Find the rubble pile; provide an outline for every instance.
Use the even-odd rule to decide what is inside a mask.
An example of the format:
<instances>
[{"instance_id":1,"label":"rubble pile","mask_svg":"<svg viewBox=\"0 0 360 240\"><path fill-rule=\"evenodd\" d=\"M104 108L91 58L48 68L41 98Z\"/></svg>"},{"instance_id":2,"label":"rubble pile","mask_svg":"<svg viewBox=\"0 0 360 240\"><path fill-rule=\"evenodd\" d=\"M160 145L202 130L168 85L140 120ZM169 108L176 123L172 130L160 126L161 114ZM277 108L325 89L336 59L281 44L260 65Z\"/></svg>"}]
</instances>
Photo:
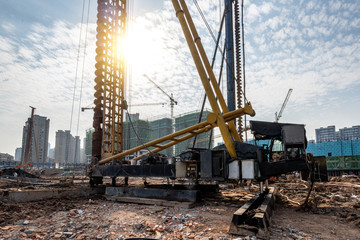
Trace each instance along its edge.
<instances>
[{"instance_id":1,"label":"rubble pile","mask_svg":"<svg viewBox=\"0 0 360 240\"><path fill-rule=\"evenodd\" d=\"M47 169L46 169L41 172L41 175L44 176L61 176L63 173L63 171L59 169L51 168Z\"/></svg>"},{"instance_id":2,"label":"rubble pile","mask_svg":"<svg viewBox=\"0 0 360 240\"><path fill-rule=\"evenodd\" d=\"M132 204L124 204L106 201L101 198L96 199L66 200L59 201L53 200L32 203L14 205L10 204L2 204L0 207L2 212L8 213L0 216L0 236L4 238L23 239L23 238L36 239L63 239L67 238L78 239L121 239L133 237L168 239L231 239L227 232L228 225L231 219L232 213L237 209L225 207L215 207L199 206L193 209L169 208L157 206L147 206Z\"/></svg>"},{"instance_id":3,"label":"rubble pile","mask_svg":"<svg viewBox=\"0 0 360 240\"><path fill-rule=\"evenodd\" d=\"M6 169L0 170L0 176L3 177L13 177L14 175L20 177L33 178L37 178L39 177L35 175L23 170L19 169L9 168L10 169Z\"/></svg>"},{"instance_id":4,"label":"rubble pile","mask_svg":"<svg viewBox=\"0 0 360 240\"><path fill-rule=\"evenodd\" d=\"M315 183L308 202L304 204L305 200L310 188L310 183L300 180L294 181L290 179L281 181L275 184L278 188L277 200L278 204L287 208L295 209L298 212L302 212L310 214L309 218L320 215L329 217L334 220L329 221L329 226L333 226L333 221L335 220L344 224L344 225L351 226L356 229L359 234L360 230L360 191L359 178L357 177L352 178L344 177L342 178L336 177L330 179L329 182L317 182ZM355 239L359 238L354 236L348 239ZM324 225L326 224L326 220L322 220ZM337 237L329 239L339 239ZM334 232L338 232L335 228Z\"/></svg>"},{"instance_id":5,"label":"rubble pile","mask_svg":"<svg viewBox=\"0 0 360 240\"><path fill-rule=\"evenodd\" d=\"M102 196L92 196L91 198L50 200L17 204L9 202L0 202L0 239L116 239L139 238L164 239L195 239L199 240L222 239L258 239L254 237L245 237L233 236L228 233L230 223L234 212L258 192L258 185L234 186L223 184L218 192L207 196L192 209L185 209L177 207L166 207L151 205L141 205L108 201ZM277 202L272 218L272 224L269 230L272 239L358 239L360 232L359 218L360 214L360 185L350 181L331 181L327 183L315 183L314 188L310 196L307 208L301 206L307 196L310 184L292 177L285 179L280 178L272 185L277 187Z\"/></svg>"},{"instance_id":6,"label":"rubble pile","mask_svg":"<svg viewBox=\"0 0 360 240\"><path fill-rule=\"evenodd\" d=\"M360 183L360 177L355 175L345 175L342 177L332 177L330 180L330 182L345 182Z\"/></svg>"}]
</instances>

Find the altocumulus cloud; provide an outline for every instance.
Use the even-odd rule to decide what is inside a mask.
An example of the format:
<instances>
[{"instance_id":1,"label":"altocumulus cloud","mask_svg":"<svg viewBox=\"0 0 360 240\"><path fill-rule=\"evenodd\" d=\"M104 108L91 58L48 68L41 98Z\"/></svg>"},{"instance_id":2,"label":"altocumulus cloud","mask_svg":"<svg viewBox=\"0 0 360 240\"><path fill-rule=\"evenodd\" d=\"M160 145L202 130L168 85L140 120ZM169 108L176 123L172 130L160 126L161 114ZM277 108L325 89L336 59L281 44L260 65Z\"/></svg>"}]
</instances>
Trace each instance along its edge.
<instances>
[{"instance_id":1,"label":"altocumulus cloud","mask_svg":"<svg viewBox=\"0 0 360 240\"><path fill-rule=\"evenodd\" d=\"M30 112L28 106L31 105L37 107L37 114L43 115L51 119L50 141L54 141L55 131L61 129L69 129L70 125L70 116L75 74L75 70L78 47L79 31L79 25L72 25L66 22L56 21L49 28L37 23L31 24L31 30L27 35L21 36L12 35L11 32L15 27L10 28L6 26L4 29L9 32L8 36L0 36L0 63L1 80L6 79L10 79L7 81L0 81L0 86L1 90L0 95L1 99L0 108L2 118L6 119L7 125L1 127L2 132L11 139L12 138L17 139L15 147L21 145L21 135L22 127ZM88 43L87 55L85 63L83 89L83 103L89 104L92 100L91 92L92 90L95 38L95 25L90 23L88 34ZM80 61L78 73L76 100L78 104L79 96L79 89L81 82L82 65ZM91 126L91 119L82 121L80 132L84 131L86 127ZM75 105L75 114L74 119L77 119L77 110L78 106ZM80 49L80 57L82 60L83 49ZM73 131L76 128L73 123Z\"/></svg>"},{"instance_id":2,"label":"altocumulus cloud","mask_svg":"<svg viewBox=\"0 0 360 240\"><path fill-rule=\"evenodd\" d=\"M360 88L359 83L360 70L359 47L360 5L352 1L257 1L245 1L245 37L246 59L247 97L253 104L258 119L271 121L275 111L279 110L288 89L293 87L294 91L284 115L284 121L303 122L311 128L334 124L345 124L342 119L350 115L337 116L329 114L324 109L341 112L341 105L347 102L338 96L348 93L349 97ZM54 141L55 130L69 128L79 33L79 24L75 25L57 19L50 24L31 23L29 31L22 37L11 33L17 28L11 23L2 23L0 27L7 34L0 34L0 112L3 119L6 115L7 126L1 125L0 130L5 138L12 139L12 147L20 145L22 125L29 114L28 104L38 108L38 114L48 116L51 120L50 140ZM132 53L137 60L133 64L132 90L130 94L132 105L147 102L167 102L168 98L142 76L146 74L153 78L167 93L173 93L179 105L175 107L175 115L199 109L203 91L198 75L170 1L166 0L162 9L155 10L134 18L134 29L144 34L136 39L137 50ZM83 106L92 103L93 87L96 25L93 23L89 25L87 54L84 73ZM219 9L217 0L208 1L200 0L199 4L216 36L223 6ZM203 23L193 3L188 1L189 7L207 52L208 58L212 58L214 43ZM169 107L158 107L133 108L132 112L140 111L142 117L151 118L157 115L169 115L170 111ZM82 114L79 132L82 136L85 129L91 126L91 111ZM303 113L321 113L321 119L331 119L327 121L316 118L309 120ZM215 62L215 75L218 76L220 62ZM82 65L80 61L77 86L79 87ZM360 118L358 111L350 116ZM76 104L80 93L76 93ZM358 101L359 97L353 96L354 100ZM360 105L356 102L351 107ZM82 59L83 49L80 50Z\"/></svg>"},{"instance_id":3,"label":"altocumulus cloud","mask_svg":"<svg viewBox=\"0 0 360 240\"><path fill-rule=\"evenodd\" d=\"M355 122L349 120L348 123L341 120L347 114L341 107L347 100L341 99L341 95L348 91L350 96L353 92L348 90L359 89L360 64L359 59L359 5L351 1L245 1L245 32L247 97L252 103L257 112L257 119L272 121L275 113L280 108L288 89L293 87L294 91L283 119L287 121L300 122L307 124L310 132L316 127L334 124L348 126ZM148 72L154 76L160 85L180 99L177 108L177 113L182 113L199 107L198 100L202 94L200 81L176 18L171 14L173 10L170 1L166 1L163 9L136 19L139 24L146 24L148 28L161 29L172 37L159 36L156 40L164 50L163 61L155 64L148 62ZM214 7L219 1L198 1L216 36L219 23L219 14L222 10ZM211 59L214 43L198 14L194 5L189 2L189 6L209 57ZM158 90L147 84L145 79L141 79L141 98L145 97L152 98L149 93L153 93ZM315 113L321 111L321 116L311 122L306 114ZM334 116L326 110L341 112L341 116ZM219 62L214 67L217 76ZM359 103L350 103L354 109ZM152 96L162 97L160 93ZM194 97L189 100L189 95Z\"/></svg>"},{"instance_id":4,"label":"altocumulus cloud","mask_svg":"<svg viewBox=\"0 0 360 240\"><path fill-rule=\"evenodd\" d=\"M246 27L246 46L250 46L250 50L247 56L247 71L248 95L256 104L257 108L261 110L261 115L265 117L274 112L274 105L280 106L288 88L295 88L291 101L293 107L303 109L311 103L320 106L327 104L332 105L340 99L328 97L329 95L336 96L338 92L351 88L359 88L360 65L359 58L359 25L353 24L359 21L359 5L351 1L275 1L269 2L257 1L248 8L245 21L248 20Z\"/></svg>"}]
</instances>

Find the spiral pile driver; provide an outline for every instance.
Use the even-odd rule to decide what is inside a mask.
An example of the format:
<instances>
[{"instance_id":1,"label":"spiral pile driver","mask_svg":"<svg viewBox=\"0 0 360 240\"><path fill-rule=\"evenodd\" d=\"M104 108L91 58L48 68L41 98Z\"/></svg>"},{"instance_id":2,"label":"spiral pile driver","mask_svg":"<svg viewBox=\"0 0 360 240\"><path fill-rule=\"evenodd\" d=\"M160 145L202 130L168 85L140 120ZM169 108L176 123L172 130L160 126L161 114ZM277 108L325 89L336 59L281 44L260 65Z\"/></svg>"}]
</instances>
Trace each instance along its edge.
<instances>
[{"instance_id":1,"label":"spiral pile driver","mask_svg":"<svg viewBox=\"0 0 360 240\"><path fill-rule=\"evenodd\" d=\"M111 177L115 186L117 177L125 177L125 182L128 177L160 177L173 179L186 178L193 180L195 184L202 180L208 180L225 181L229 179L257 179L260 183L262 192L264 181L271 176L298 170L311 169L311 160L305 152L306 145L305 130L303 125L286 124L273 126L253 123L252 131L258 131L263 129L277 129L276 138L283 141L283 152L281 161L274 162L268 148L242 143L235 126L234 120L246 114L252 116L256 115L249 101L245 101L244 106L230 112L221 92L201 41L187 6L184 0L172 0L174 10L182 29L192 57L212 110L205 121L125 151L122 150L122 114L126 104L124 97L125 56L116 50L120 48L125 34L126 18L126 0L99 0L98 11L98 24L95 89L94 127L95 131L93 137L93 160L88 169L91 184L101 184L104 176ZM210 130L218 126L225 145L211 149L194 149L183 153L174 161L173 157L165 158L158 153L163 150L188 139ZM145 149L149 150L142 155L129 160L125 157ZM287 152L290 147L295 152ZM265 135L269 132L265 131Z\"/></svg>"},{"instance_id":2,"label":"spiral pile driver","mask_svg":"<svg viewBox=\"0 0 360 240\"><path fill-rule=\"evenodd\" d=\"M270 139L270 146L259 146L243 143L235 125L235 120L245 115L255 116L255 112L250 103L245 99L243 106L230 111L224 99L187 6L184 0L172 0L175 14L179 21L196 68L212 110L205 121L125 151L122 148L122 137L123 111L127 106L124 96L126 58L120 51L124 41L126 25L126 0L98 0L98 16L95 82L95 101L93 124L95 131L93 135L92 162L87 168L91 185L101 184L104 176L111 177L116 187L116 177L125 177L125 184L129 177L160 177L173 179L173 184L176 179L187 179L197 185L199 180L224 181L231 179L248 179L257 180L260 184L260 192L248 208L242 208L234 213L230 231L236 234L240 232L243 221L250 222L262 222L266 229L268 217L267 207L272 198L272 194L268 187L263 188L263 184L270 177L294 171L302 171L307 172L311 179L324 178L324 161L316 159L305 151L307 143L304 125L251 121L251 128L256 140ZM209 130L218 127L224 141L224 145L209 149L193 149L180 154L179 158L164 158L158 152ZM176 199L183 199L183 192L173 192L164 194L158 189L153 190L142 194L160 198L178 194ZM125 157L145 149L150 150L142 155L129 160ZM248 217L249 209L259 207L265 211ZM128 188L117 189L112 188L112 193L127 194L131 192ZM275 140L281 142L282 150L276 153L273 148ZM167 190L175 185L167 185ZM242 74L237 72L238 77Z\"/></svg>"},{"instance_id":3,"label":"spiral pile driver","mask_svg":"<svg viewBox=\"0 0 360 240\"><path fill-rule=\"evenodd\" d=\"M115 51L120 47L125 34L126 16L126 0L103 0L98 2L97 52L96 61L95 96L94 121L93 125L95 129L93 137L93 160L88 172L92 183L101 183L102 176L110 176L114 179L118 176L149 176L176 177L176 165L183 167L183 164L166 164L160 161L151 161L152 155L164 149L214 128L218 126L224 139L227 150L232 158L236 158L236 152L233 140L240 141L235 125L233 120L245 114L256 115L250 103L246 103L245 107L229 112L202 44L185 2L181 1L182 11L178 2L173 1L176 14L180 22L201 80L210 102L213 112L208 116L206 121L126 151L122 151L122 117L124 102L124 80L125 62L124 55L119 55L119 51ZM136 157L133 161L143 160L141 165L132 165L122 158L127 155L151 147L155 148L144 156ZM223 178L227 177L224 170ZM220 160L225 163L225 159Z\"/></svg>"}]
</instances>

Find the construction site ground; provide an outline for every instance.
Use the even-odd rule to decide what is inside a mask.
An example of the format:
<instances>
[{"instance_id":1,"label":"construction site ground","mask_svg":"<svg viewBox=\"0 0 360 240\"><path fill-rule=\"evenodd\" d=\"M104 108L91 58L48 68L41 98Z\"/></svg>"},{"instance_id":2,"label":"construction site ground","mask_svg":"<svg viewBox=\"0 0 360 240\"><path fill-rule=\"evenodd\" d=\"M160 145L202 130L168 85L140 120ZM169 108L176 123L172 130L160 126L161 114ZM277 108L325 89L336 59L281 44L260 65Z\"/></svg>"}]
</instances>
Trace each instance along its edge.
<instances>
[{"instance_id":1,"label":"construction site ground","mask_svg":"<svg viewBox=\"0 0 360 240\"><path fill-rule=\"evenodd\" d=\"M19 178L0 176L0 239L116 239L139 238L166 239L199 239L203 240L218 239L258 239L250 236L235 236L228 233L229 228L233 213L259 191L257 184L220 184L219 193L206 196L191 209L186 209L175 206L169 207L150 205L142 205L109 201L102 195L93 195L89 197L52 199L33 202L15 203L5 199L8 191L34 191L34 189L62 189L84 187L88 181L87 177L52 176L48 175L37 178ZM359 177L333 178L327 183L315 183L307 205L301 206L307 195L310 184L297 178L291 174L280 178L270 185L277 188L275 209L272 216L269 231L270 239L360 239L360 182ZM130 184L142 182L142 179L130 180ZM161 179L150 179L146 181L160 183Z\"/></svg>"}]
</instances>

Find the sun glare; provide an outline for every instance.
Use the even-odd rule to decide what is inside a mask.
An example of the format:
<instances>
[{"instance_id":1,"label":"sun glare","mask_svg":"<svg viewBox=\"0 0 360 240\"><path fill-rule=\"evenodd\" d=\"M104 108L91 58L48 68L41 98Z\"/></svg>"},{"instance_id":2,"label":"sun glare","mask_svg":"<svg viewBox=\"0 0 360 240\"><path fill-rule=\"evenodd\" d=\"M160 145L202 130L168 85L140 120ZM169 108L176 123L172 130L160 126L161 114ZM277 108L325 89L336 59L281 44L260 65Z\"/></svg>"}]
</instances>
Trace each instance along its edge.
<instances>
[{"instance_id":1,"label":"sun glare","mask_svg":"<svg viewBox=\"0 0 360 240\"><path fill-rule=\"evenodd\" d=\"M157 64L159 64L163 59L163 55L162 38L155 32L159 32L157 30L147 28L144 24L134 22L133 29L129 30L125 39L124 43L122 47L122 51L125 56L127 63L131 65L134 72L135 70L139 74L145 74Z\"/></svg>"}]
</instances>

